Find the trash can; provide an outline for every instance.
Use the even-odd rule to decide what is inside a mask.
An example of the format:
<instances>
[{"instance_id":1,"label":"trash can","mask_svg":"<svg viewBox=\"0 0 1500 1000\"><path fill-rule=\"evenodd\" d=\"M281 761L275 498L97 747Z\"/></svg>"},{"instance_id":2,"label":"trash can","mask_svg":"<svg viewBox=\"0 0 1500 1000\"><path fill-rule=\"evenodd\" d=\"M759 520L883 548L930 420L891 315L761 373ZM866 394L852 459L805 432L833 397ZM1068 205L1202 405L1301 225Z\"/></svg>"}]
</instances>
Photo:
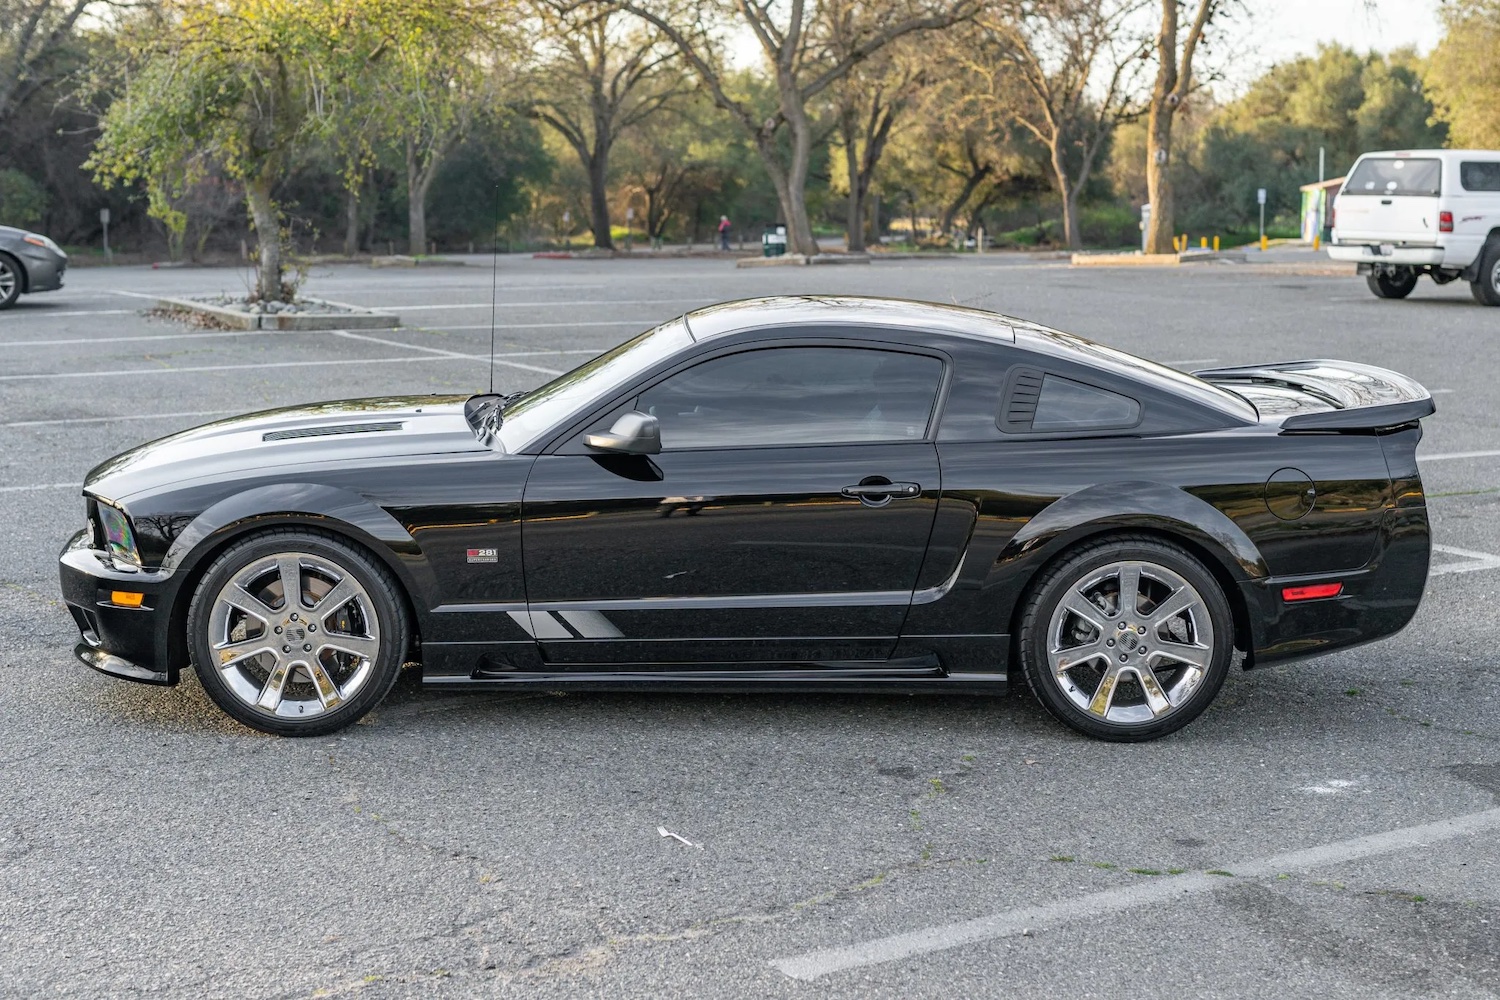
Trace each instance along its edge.
<instances>
[{"instance_id":1,"label":"trash can","mask_svg":"<svg viewBox=\"0 0 1500 1000\"><path fill-rule=\"evenodd\" d=\"M762 233L762 247L763 257L772 257L784 255L786 251L787 239L785 225L778 224Z\"/></svg>"}]
</instances>

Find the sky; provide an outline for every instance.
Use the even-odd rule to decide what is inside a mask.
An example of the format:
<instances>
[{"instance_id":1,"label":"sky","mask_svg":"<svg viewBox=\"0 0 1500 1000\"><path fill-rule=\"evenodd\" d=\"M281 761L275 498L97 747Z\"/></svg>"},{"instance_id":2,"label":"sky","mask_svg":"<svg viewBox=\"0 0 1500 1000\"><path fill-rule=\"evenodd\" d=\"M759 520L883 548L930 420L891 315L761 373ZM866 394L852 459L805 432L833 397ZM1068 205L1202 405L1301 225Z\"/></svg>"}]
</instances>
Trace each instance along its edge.
<instances>
[{"instance_id":1,"label":"sky","mask_svg":"<svg viewBox=\"0 0 1500 1000\"><path fill-rule=\"evenodd\" d=\"M1411 45L1424 54L1430 51L1441 37L1440 0L1244 0L1244 10L1227 29L1229 36L1229 51L1245 53L1243 58L1221 61L1229 84L1240 89L1273 64L1316 51L1318 44L1339 42L1359 52L1388 50Z\"/></svg>"},{"instance_id":2,"label":"sky","mask_svg":"<svg viewBox=\"0 0 1500 1000\"><path fill-rule=\"evenodd\" d=\"M1441 37L1440 0L1243 0L1240 10L1223 29L1227 36L1216 48L1216 61L1231 92L1240 91L1273 64L1317 51L1318 44L1339 42L1361 53L1413 46L1421 53L1429 52ZM732 61L740 65L754 65L760 57L760 49L748 30L736 34L732 42Z\"/></svg>"}]
</instances>

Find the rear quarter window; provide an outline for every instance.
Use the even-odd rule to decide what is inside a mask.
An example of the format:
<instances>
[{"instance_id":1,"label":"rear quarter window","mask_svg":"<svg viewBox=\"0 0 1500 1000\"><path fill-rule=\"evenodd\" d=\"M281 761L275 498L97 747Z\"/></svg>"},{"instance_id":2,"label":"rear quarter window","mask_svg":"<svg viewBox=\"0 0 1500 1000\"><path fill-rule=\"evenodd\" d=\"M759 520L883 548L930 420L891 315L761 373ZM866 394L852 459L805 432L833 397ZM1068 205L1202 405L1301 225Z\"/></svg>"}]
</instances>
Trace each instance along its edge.
<instances>
[{"instance_id":1,"label":"rear quarter window","mask_svg":"<svg viewBox=\"0 0 1500 1000\"><path fill-rule=\"evenodd\" d=\"M1007 380L1007 387L998 424L1003 430L1012 433L1090 432L1128 430L1141 422L1141 405L1136 399L1119 393L1027 367L1013 369Z\"/></svg>"},{"instance_id":2,"label":"rear quarter window","mask_svg":"<svg viewBox=\"0 0 1500 1000\"><path fill-rule=\"evenodd\" d=\"M1384 196L1438 196L1441 189L1441 160L1422 158L1377 157L1361 160L1347 181L1341 193L1345 195Z\"/></svg>"},{"instance_id":3,"label":"rear quarter window","mask_svg":"<svg viewBox=\"0 0 1500 1000\"><path fill-rule=\"evenodd\" d=\"M1461 161L1460 166L1460 183L1464 190L1474 192L1500 192L1500 161Z\"/></svg>"}]
</instances>

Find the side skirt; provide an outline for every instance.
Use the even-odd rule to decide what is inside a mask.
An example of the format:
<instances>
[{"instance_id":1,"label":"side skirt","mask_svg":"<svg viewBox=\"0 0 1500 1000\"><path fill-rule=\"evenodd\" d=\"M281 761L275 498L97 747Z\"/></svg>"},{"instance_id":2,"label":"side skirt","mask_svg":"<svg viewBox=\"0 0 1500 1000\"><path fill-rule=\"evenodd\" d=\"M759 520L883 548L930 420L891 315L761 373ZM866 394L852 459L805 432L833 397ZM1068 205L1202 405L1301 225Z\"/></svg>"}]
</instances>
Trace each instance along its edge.
<instances>
[{"instance_id":1,"label":"side skirt","mask_svg":"<svg viewBox=\"0 0 1500 1000\"><path fill-rule=\"evenodd\" d=\"M675 670L615 672L578 670L562 673L515 672L482 674L466 677L444 676L424 677L424 685L445 688L489 688L504 687L548 690L706 692L740 693L812 691L827 692L876 693L880 692L1002 694L1007 692L1007 676L999 673L971 674L943 674L940 670L920 671L882 669L865 666L857 668L826 667L805 669Z\"/></svg>"}]
</instances>

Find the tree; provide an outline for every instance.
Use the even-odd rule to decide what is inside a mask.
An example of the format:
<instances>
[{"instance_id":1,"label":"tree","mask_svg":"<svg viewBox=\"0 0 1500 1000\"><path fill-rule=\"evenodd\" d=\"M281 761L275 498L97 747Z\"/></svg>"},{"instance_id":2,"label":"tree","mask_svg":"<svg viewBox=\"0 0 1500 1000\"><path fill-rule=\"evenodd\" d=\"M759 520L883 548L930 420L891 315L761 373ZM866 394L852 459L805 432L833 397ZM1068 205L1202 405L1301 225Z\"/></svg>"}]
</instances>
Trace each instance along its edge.
<instances>
[{"instance_id":1,"label":"tree","mask_svg":"<svg viewBox=\"0 0 1500 1000\"><path fill-rule=\"evenodd\" d=\"M533 0L547 52L533 82L539 91L530 113L557 132L577 155L589 182L591 227L596 248L613 249L608 193L611 150L623 133L642 124L683 92L681 72L676 65L675 50L640 29L638 21L608 9L575 6L567 0Z\"/></svg>"},{"instance_id":2,"label":"tree","mask_svg":"<svg viewBox=\"0 0 1500 1000\"><path fill-rule=\"evenodd\" d=\"M60 79L72 63L70 45L76 27L85 14L95 14L108 5L100 0L0 0L0 125L5 124L14 112L40 91Z\"/></svg>"},{"instance_id":3,"label":"tree","mask_svg":"<svg viewBox=\"0 0 1500 1000\"><path fill-rule=\"evenodd\" d=\"M808 211L806 193L812 151L819 132L809 105L859 65L902 37L947 28L974 15L980 0L888 0L874 5L854 0L786 0L780 3L751 0L672 0L648 4L645 0L604 0L645 20L675 44L717 106L727 112L752 141L776 189L794 253L812 255L818 252ZM757 41L775 84L776 108L768 114L747 97L733 93L724 60L721 30L732 26L748 31ZM832 38L830 28L841 25L842 38Z\"/></svg>"},{"instance_id":4,"label":"tree","mask_svg":"<svg viewBox=\"0 0 1500 1000\"><path fill-rule=\"evenodd\" d=\"M1445 35L1428 58L1425 79L1427 92L1434 106L1436 119L1447 123L1452 142L1459 147L1500 149L1500 28L1500 0L1450 0L1441 11Z\"/></svg>"},{"instance_id":5,"label":"tree","mask_svg":"<svg viewBox=\"0 0 1500 1000\"><path fill-rule=\"evenodd\" d=\"M865 251L865 204L879 163L893 134L893 128L912 100L930 78L917 54L904 51L899 43L854 68L836 88L839 144L843 155L843 178L847 197L846 247L851 252ZM845 49L852 41L837 24L831 33Z\"/></svg>"},{"instance_id":6,"label":"tree","mask_svg":"<svg viewBox=\"0 0 1500 1000\"><path fill-rule=\"evenodd\" d=\"M1049 165L1062 203L1063 238L1070 248L1082 247L1077 203L1092 174L1095 163L1117 124L1137 118L1141 110L1133 99L1136 72L1148 42L1130 29L1143 0L1011 0L995 4L979 22L981 28L968 64L985 85L982 95L1002 114L1033 135L1047 150Z\"/></svg>"},{"instance_id":7,"label":"tree","mask_svg":"<svg viewBox=\"0 0 1500 1000\"><path fill-rule=\"evenodd\" d=\"M172 199L214 166L242 186L258 244L257 298L288 301L296 290L283 280L284 234L274 190L306 148L338 121L340 103L358 100L364 91L351 83L398 46L483 15L483 8L466 0L322 0L318 3L289 3L284 0L163 0L160 10L131 24L125 46L132 65L124 91L103 118L100 138L87 164L104 183L144 181L154 216L170 216Z\"/></svg>"},{"instance_id":8,"label":"tree","mask_svg":"<svg viewBox=\"0 0 1500 1000\"><path fill-rule=\"evenodd\" d=\"M1192 88L1194 56L1210 21L1230 0L1198 0L1191 24L1179 47L1179 16L1182 0L1161 0L1162 18L1156 41L1158 67L1149 107L1148 130L1147 188L1151 211L1145 238L1145 251L1149 253L1169 253L1176 232L1171 168L1171 135L1174 116Z\"/></svg>"}]
</instances>

